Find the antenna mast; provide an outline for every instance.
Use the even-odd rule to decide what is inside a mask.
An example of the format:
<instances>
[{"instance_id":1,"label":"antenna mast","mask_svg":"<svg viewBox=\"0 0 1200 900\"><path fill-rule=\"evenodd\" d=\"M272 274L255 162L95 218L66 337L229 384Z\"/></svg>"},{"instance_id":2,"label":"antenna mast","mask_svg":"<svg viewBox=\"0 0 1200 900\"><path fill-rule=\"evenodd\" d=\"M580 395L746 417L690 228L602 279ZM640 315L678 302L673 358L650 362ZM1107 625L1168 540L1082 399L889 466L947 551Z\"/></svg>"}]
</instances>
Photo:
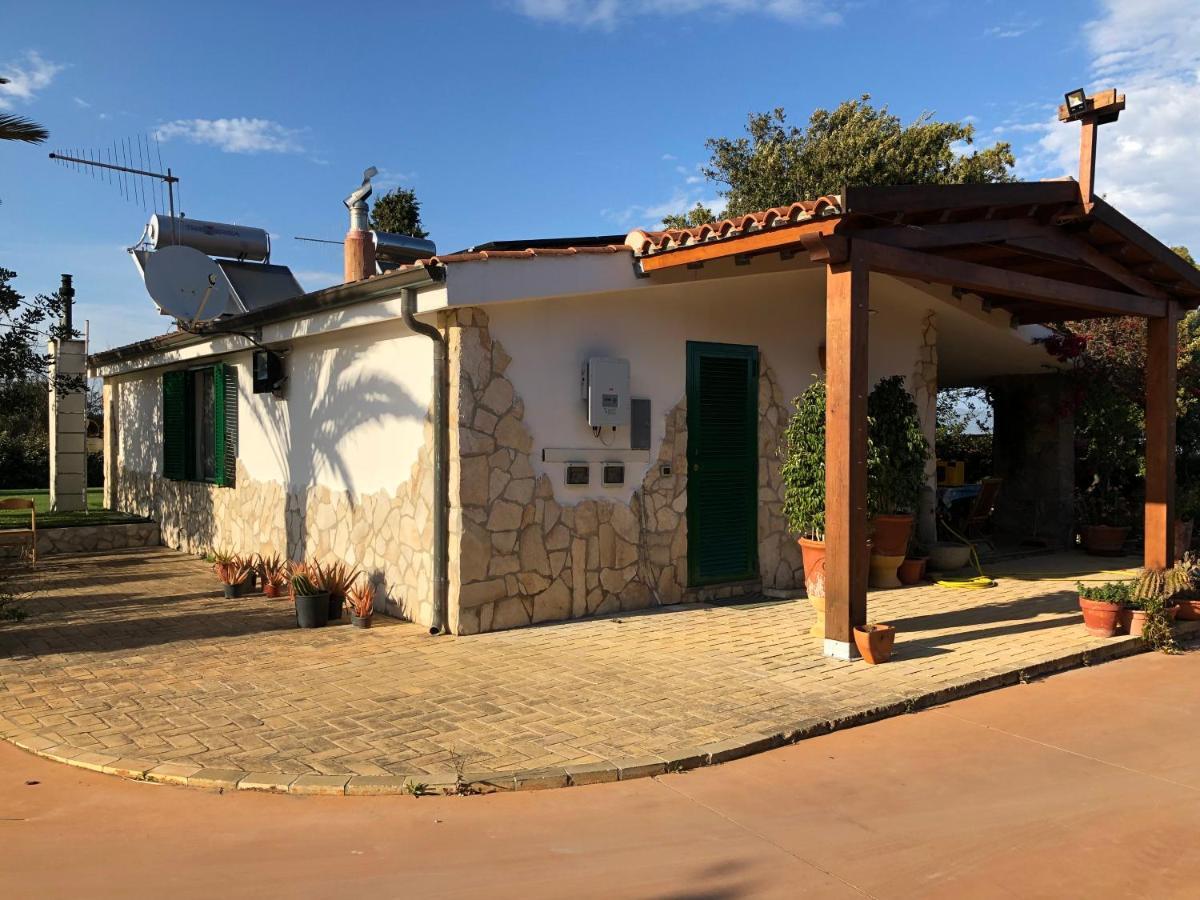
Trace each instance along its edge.
<instances>
[{"instance_id":1,"label":"antenna mast","mask_svg":"<svg viewBox=\"0 0 1200 900\"><path fill-rule=\"evenodd\" d=\"M172 229L176 231L174 186L180 182L179 176L174 176L170 167L163 173L110 163L84 157L79 157L61 153L51 152L49 158L68 165L85 166L95 169L108 170L143 177L155 179L167 185L169 204L169 212L172 222Z\"/></svg>"}]
</instances>

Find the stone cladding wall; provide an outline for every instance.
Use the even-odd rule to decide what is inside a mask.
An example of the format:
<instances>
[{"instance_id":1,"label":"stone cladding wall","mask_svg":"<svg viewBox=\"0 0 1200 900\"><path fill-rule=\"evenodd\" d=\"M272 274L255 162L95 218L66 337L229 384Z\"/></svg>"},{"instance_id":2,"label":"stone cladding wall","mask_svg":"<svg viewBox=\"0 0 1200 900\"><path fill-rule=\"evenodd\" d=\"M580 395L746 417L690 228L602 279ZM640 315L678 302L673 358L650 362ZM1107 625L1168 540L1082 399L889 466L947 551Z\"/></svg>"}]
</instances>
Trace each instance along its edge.
<instances>
[{"instance_id":1,"label":"stone cladding wall","mask_svg":"<svg viewBox=\"0 0 1200 900\"><path fill-rule=\"evenodd\" d=\"M511 358L489 333L486 313L476 307L444 312L441 320L450 348L451 461L450 627L456 634L472 634L544 622L673 604L745 588L714 588L701 593L687 588L687 418L684 400L667 412L664 440L643 481L628 503L590 499L569 506L558 503L547 475L537 475L530 460L535 441L524 421L524 405L506 374ZM783 521L778 443L787 422L787 405L766 363L761 366L759 405L759 526L761 587L792 589L803 582L800 554ZM671 475L662 475L662 464L670 464Z\"/></svg>"},{"instance_id":2,"label":"stone cladding wall","mask_svg":"<svg viewBox=\"0 0 1200 900\"><path fill-rule=\"evenodd\" d=\"M363 570L377 586L377 609L424 624L432 622L432 427L427 422L425 440L408 480L392 492L353 495L319 485L288 491L281 483L253 481L240 463L234 489L204 483L171 481L139 471L121 470L117 477L118 509L154 518L159 524L163 545L199 554L217 547L243 553L279 554L291 559L343 560Z\"/></svg>"}]
</instances>

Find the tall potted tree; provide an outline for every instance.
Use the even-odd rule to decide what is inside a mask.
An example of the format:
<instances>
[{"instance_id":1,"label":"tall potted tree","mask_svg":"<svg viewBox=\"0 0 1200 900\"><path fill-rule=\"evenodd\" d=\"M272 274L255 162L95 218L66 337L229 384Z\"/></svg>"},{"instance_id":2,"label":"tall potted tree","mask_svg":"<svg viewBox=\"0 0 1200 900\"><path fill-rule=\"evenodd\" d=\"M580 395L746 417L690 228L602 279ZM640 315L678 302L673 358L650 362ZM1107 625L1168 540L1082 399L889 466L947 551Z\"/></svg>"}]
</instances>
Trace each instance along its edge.
<instances>
[{"instance_id":1,"label":"tall potted tree","mask_svg":"<svg viewBox=\"0 0 1200 900\"><path fill-rule=\"evenodd\" d=\"M785 445L779 449L782 457L781 474L784 485L784 513L792 532L797 535L803 561L806 592L818 619L810 634L821 638L824 634L825 558L825 479L826 385L819 379L794 400L795 411L785 431Z\"/></svg>"},{"instance_id":2,"label":"tall potted tree","mask_svg":"<svg viewBox=\"0 0 1200 900\"><path fill-rule=\"evenodd\" d=\"M925 468L930 455L929 445L922 430L918 409L901 375L881 379L868 396L869 441L868 462L868 504L872 515L873 547L871 557L871 584L877 588L900 587L897 571L904 560L913 531L914 516L925 481Z\"/></svg>"}]
</instances>

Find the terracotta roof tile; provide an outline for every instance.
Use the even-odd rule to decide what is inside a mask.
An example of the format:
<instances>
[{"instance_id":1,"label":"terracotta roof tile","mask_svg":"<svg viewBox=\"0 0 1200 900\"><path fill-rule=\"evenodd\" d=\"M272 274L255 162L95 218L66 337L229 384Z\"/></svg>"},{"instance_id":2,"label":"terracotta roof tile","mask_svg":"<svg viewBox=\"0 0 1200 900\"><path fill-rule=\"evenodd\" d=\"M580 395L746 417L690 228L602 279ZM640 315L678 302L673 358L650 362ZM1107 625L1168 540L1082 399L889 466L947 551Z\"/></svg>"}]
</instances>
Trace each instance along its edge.
<instances>
[{"instance_id":1,"label":"terracotta roof tile","mask_svg":"<svg viewBox=\"0 0 1200 900\"><path fill-rule=\"evenodd\" d=\"M777 207L691 228L653 231L637 229L628 234L626 244L636 255L644 256L710 241L720 240L762 230L787 226L822 217L839 215L843 212L841 196L833 195L797 202L785 207Z\"/></svg>"}]
</instances>

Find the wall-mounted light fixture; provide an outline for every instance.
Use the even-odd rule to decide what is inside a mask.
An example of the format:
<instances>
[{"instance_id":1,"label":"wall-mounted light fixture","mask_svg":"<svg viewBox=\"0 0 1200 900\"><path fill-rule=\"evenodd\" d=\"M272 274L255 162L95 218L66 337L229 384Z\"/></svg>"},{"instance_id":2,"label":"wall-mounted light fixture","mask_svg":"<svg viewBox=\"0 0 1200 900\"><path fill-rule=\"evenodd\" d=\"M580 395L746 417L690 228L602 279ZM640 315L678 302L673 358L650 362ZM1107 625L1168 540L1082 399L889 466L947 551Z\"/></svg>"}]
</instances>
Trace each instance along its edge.
<instances>
[{"instance_id":1,"label":"wall-mounted light fixture","mask_svg":"<svg viewBox=\"0 0 1200 900\"><path fill-rule=\"evenodd\" d=\"M1085 111L1087 106L1087 99L1085 91L1082 87L1068 92L1064 95L1067 108L1069 115L1073 116L1078 115Z\"/></svg>"}]
</instances>

